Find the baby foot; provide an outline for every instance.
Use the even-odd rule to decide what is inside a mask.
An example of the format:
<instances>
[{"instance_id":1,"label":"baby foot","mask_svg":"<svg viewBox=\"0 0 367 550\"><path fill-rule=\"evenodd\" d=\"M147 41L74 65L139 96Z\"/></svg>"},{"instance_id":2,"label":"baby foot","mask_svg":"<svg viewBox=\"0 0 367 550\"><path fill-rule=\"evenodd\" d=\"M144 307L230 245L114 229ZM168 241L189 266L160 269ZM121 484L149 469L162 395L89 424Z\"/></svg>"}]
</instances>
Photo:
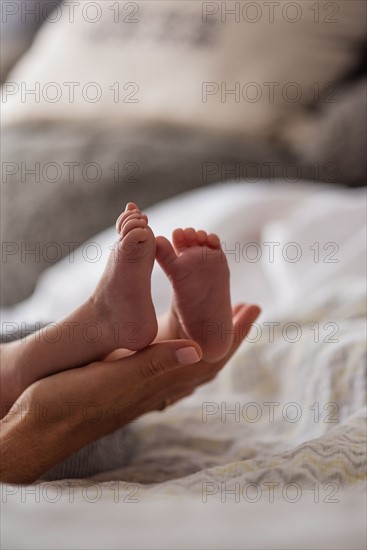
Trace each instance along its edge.
<instances>
[{"instance_id":1,"label":"baby foot","mask_svg":"<svg viewBox=\"0 0 367 550\"><path fill-rule=\"evenodd\" d=\"M150 280L156 252L155 239L146 218L134 203L129 203L125 211L116 222L119 238L110 255L103 275L90 299L60 322L51 324L46 333L42 330L30 335L25 339L1 345L1 370L0 401L1 413L3 417L23 391L37 380L64 370L87 365L92 362L103 358L117 348L123 348L134 351L144 348L154 340L157 332L157 322L150 291ZM91 334L88 327L95 331Z\"/></svg>"},{"instance_id":2,"label":"baby foot","mask_svg":"<svg viewBox=\"0 0 367 550\"><path fill-rule=\"evenodd\" d=\"M151 229L148 225L148 218L138 208L135 203L128 203L126 209L117 220L116 227L119 237L110 255L103 275L96 289L92 299L98 306L102 318L107 320L109 332L113 339L113 350L119 347L135 351L145 347L153 341L157 333L157 321L151 295L151 277L156 251L155 237Z\"/></svg>"},{"instance_id":3,"label":"baby foot","mask_svg":"<svg viewBox=\"0 0 367 550\"><path fill-rule=\"evenodd\" d=\"M233 330L229 283L229 270L226 258L221 248L218 236L214 234L207 235L205 231L199 231L189 228L184 230L176 229L173 233L173 248L170 242L164 237L157 237L157 260L172 283L174 293L172 305L172 321L177 323L180 337L191 338L201 346L204 360L211 362L217 361L224 356L231 346L233 339Z\"/></svg>"}]
</instances>

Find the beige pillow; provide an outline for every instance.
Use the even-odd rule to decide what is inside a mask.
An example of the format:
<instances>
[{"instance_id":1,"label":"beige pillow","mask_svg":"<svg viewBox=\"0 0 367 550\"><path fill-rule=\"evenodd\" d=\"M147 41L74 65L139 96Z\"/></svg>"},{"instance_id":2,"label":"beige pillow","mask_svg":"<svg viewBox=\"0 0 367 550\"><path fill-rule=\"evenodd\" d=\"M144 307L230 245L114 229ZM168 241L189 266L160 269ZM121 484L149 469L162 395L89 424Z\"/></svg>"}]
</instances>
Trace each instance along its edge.
<instances>
[{"instance_id":1,"label":"beige pillow","mask_svg":"<svg viewBox=\"0 0 367 550\"><path fill-rule=\"evenodd\" d=\"M0 5L1 12L0 23L0 81L3 82L11 69L22 55L30 46L35 34L45 18L61 0L44 0L41 2L37 0L13 0L9 1L5 0L1 0Z\"/></svg>"},{"instance_id":2,"label":"beige pillow","mask_svg":"<svg viewBox=\"0 0 367 550\"><path fill-rule=\"evenodd\" d=\"M367 79L364 77L351 84L343 86L340 90L340 101L335 104L329 104L313 113L305 113L295 118L284 128L281 136L284 147L293 154L299 163L305 167L305 176L315 180L320 179L328 183L335 183L342 182L352 186L366 185L366 152L367 148L366 131L367 109Z\"/></svg>"},{"instance_id":3,"label":"beige pillow","mask_svg":"<svg viewBox=\"0 0 367 550\"><path fill-rule=\"evenodd\" d=\"M37 38L32 48L10 76L3 92L3 119L5 123L20 120L92 119L121 123L127 120L155 121L263 136L272 135L283 121L305 105L315 102L323 90L343 75L353 63L364 39L366 24L366 3L359 0L321 0L242 2L161 1L123 2L105 0L101 2L67 2L56 10ZM35 89L34 95L25 92Z\"/></svg>"}]
</instances>

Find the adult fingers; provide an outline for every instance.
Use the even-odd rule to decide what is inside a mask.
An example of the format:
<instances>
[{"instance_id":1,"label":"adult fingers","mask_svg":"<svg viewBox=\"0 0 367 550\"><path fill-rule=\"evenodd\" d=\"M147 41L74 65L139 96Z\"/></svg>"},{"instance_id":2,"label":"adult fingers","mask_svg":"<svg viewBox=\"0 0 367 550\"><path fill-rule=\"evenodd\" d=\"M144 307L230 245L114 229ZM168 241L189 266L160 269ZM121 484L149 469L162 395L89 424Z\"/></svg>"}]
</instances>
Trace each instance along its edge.
<instances>
[{"instance_id":1,"label":"adult fingers","mask_svg":"<svg viewBox=\"0 0 367 550\"><path fill-rule=\"evenodd\" d=\"M249 332L253 324L261 313L261 308L256 305L241 304L236 311L233 318L233 322L235 329L236 343L240 344L245 338Z\"/></svg>"},{"instance_id":2,"label":"adult fingers","mask_svg":"<svg viewBox=\"0 0 367 550\"><path fill-rule=\"evenodd\" d=\"M232 311L233 317L247 304L236 304L236 305L232 307Z\"/></svg>"},{"instance_id":3,"label":"adult fingers","mask_svg":"<svg viewBox=\"0 0 367 550\"><path fill-rule=\"evenodd\" d=\"M237 350L249 332L253 324L260 314L262 310L256 305L243 304L234 307L233 324L235 332L232 345L226 356L217 363L212 365L211 373L215 374L217 372L224 366Z\"/></svg>"},{"instance_id":4,"label":"adult fingers","mask_svg":"<svg viewBox=\"0 0 367 550\"><path fill-rule=\"evenodd\" d=\"M134 384L153 379L175 369L200 362L202 355L201 348L194 342L190 340L171 340L153 344L144 349L125 358L111 362L110 365L123 368L124 376L128 376L130 381Z\"/></svg>"}]
</instances>

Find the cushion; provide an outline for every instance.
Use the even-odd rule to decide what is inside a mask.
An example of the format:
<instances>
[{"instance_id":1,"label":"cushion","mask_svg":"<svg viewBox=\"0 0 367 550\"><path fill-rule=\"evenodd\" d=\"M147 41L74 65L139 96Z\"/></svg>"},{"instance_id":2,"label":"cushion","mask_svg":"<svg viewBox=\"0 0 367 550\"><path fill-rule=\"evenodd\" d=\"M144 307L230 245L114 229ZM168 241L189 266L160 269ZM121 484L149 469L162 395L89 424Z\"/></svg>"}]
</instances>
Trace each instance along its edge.
<instances>
[{"instance_id":1,"label":"cushion","mask_svg":"<svg viewBox=\"0 0 367 550\"><path fill-rule=\"evenodd\" d=\"M75 5L72 11L69 2L55 10L53 21L46 22L31 50L11 75L5 89L3 116L4 122L32 118L48 120L109 120L117 124L129 120L150 121L205 128L225 132L268 136L303 106L315 102L330 83L342 77L352 64L365 39L366 17L366 4L358 0L313 1L291 2L284 0L276 2L167 2L155 0L141 3L108 1ZM36 89L35 95L25 93L30 89Z\"/></svg>"},{"instance_id":2,"label":"cushion","mask_svg":"<svg viewBox=\"0 0 367 550\"><path fill-rule=\"evenodd\" d=\"M304 167L303 173L308 179L321 180L327 183L335 183L344 182L351 186L366 185L366 152L367 148L366 133L367 107L367 81L365 77L338 89L338 101L325 105L313 113L306 112L291 120L282 130L283 145L292 152L300 165Z\"/></svg>"},{"instance_id":3,"label":"cushion","mask_svg":"<svg viewBox=\"0 0 367 550\"><path fill-rule=\"evenodd\" d=\"M0 27L1 31L0 66L0 82L4 81L8 73L17 61L30 46L34 36L42 22L50 16L53 10L61 0L44 0L41 2L38 0L12 0L12 1L1 1L1 10Z\"/></svg>"}]
</instances>

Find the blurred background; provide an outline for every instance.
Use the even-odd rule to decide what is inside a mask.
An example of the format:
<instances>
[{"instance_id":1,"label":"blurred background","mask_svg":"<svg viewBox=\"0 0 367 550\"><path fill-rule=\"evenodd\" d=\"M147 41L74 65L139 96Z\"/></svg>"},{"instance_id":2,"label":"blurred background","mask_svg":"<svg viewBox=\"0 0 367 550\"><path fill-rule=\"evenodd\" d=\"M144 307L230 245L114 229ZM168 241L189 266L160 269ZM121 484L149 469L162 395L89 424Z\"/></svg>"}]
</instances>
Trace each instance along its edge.
<instances>
[{"instance_id":1,"label":"blurred background","mask_svg":"<svg viewBox=\"0 0 367 550\"><path fill-rule=\"evenodd\" d=\"M12 339L67 314L93 292L116 234L113 225L127 201L135 201L148 212L154 232L169 236L174 227L187 224L218 232L228 254L233 302L254 301L263 307L258 339L247 341L220 377L177 406L173 414L152 413L134 424L134 457L126 467L99 475L104 498L82 502L86 480L66 481L60 503L46 490L38 501L31 487L26 504L21 488L9 487L13 502L8 502L2 548L139 548L143 547L170 548L365 548L366 431L365 427L366 241L365 188L366 178L366 4L364 0L233 1L1 0L1 303L2 324ZM216 507L203 506L203 486L208 480L229 491L238 486L276 484L276 502L238 501L227 507L218 490ZM298 405L304 414L297 423L285 421L283 412L276 421L240 422L232 414L234 404ZM139 511L114 499L110 480L139 482ZM160 269L152 270L153 298L158 312L165 312L171 298L171 287ZM219 416L203 423L201 407L206 399L228 407L229 419ZM93 239L102 252L97 262L86 257L79 245ZM304 491L300 505L284 496L284 487L298 485ZM300 250L299 261L284 254L291 244ZM276 245L275 261L268 255L268 245ZM336 420L330 420L330 405L339 412Z\"/></svg>"},{"instance_id":2,"label":"blurred background","mask_svg":"<svg viewBox=\"0 0 367 550\"><path fill-rule=\"evenodd\" d=\"M351 187L366 185L366 2L358 0L279 2L202 2L198 1L80 2L1 0L2 162L1 232L7 260L2 262L2 306L9 306L31 295L39 275L78 244L111 225L127 201L134 200L143 208L188 190L218 182L248 182L284 180L296 186L304 180ZM49 243L58 243L49 253Z\"/></svg>"}]
</instances>

